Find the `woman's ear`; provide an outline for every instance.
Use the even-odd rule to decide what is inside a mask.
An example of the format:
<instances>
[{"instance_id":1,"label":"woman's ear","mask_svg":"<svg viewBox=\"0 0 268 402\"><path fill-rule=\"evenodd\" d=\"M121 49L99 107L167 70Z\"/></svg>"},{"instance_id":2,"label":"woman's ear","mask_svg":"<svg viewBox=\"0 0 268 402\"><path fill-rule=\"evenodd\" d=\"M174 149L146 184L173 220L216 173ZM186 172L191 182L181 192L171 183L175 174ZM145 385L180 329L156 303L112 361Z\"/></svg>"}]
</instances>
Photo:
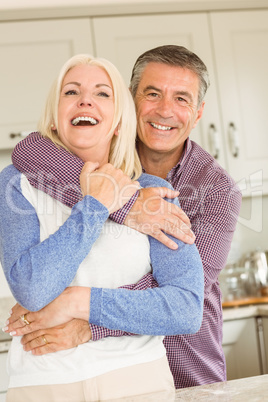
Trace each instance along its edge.
<instances>
[{"instance_id":1,"label":"woman's ear","mask_svg":"<svg viewBox=\"0 0 268 402\"><path fill-rule=\"evenodd\" d=\"M118 125L114 132L114 135L117 136L119 135L119 127Z\"/></svg>"},{"instance_id":2,"label":"woman's ear","mask_svg":"<svg viewBox=\"0 0 268 402\"><path fill-rule=\"evenodd\" d=\"M51 124L51 129L52 131L56 131L56 127L54 123Z\"/></svg>"}]
</instances>

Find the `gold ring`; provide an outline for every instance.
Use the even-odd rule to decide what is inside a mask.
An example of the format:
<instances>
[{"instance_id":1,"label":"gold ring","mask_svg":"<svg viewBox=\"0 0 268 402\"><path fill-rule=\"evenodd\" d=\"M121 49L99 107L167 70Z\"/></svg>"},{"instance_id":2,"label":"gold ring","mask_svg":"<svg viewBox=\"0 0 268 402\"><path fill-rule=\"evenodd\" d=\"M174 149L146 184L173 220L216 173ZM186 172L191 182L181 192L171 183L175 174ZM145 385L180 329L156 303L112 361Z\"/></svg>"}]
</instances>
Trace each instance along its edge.
<instances>
[{"instance_id":1,"label":"gold ring","mask_svg":"<svg viewBox=\"0 0 268 402\"><path fill-rule=\"evenodd\" d=\"M45 344L48 344L48 342L45 337L46 336L42 335L42 338Z\"/></svg>"},{"instance_id":2,"label":"gold ring","mask_svg":"<svg viewBox=\"0 0 268 402\"><path fill-rule=\"evenodd\" d=\"M24 314L20 316L21 320L27 325L28 325L31 323L27 320L26 315L28 314Z\"/></svg>"}]
</instances>

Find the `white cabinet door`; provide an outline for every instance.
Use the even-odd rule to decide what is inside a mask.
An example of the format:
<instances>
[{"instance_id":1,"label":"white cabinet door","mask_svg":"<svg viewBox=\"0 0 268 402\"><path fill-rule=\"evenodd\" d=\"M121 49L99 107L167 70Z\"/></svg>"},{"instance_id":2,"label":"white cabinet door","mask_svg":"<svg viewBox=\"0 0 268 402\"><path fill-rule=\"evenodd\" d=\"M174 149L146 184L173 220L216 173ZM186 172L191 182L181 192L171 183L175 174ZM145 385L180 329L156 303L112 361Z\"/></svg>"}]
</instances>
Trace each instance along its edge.
<instances>
[{"instance_id":1,"label":"white cabinet door","mask_svg":"<svg viewBox=\"0 0 268 402\"><path fill-rule=\"evenodd\" d=\"M254 317L252 318L241 319L226 321L223 322L223 340L222 344L226 360L227 372L227 379L230 380L263 374L261 372L261 367L256 321Z\"/></svg>"},{"instance_id":2,"label":"white cabinet door","mask_svg":"<svg viewBox=\"0 0 268 402\"><path fill-rule=\"evenodd\" d=\"M76 53L92 53L92 46L90 24L89 18L74 19L5 23L0 23L0 53L1 57L0 70L0 86L1 90L0 105L0 136L1 140L0 147L4 149L12 149L20 138L17 134L35 130L37 121L44 106L44 101L52 83L63 63L70 57Z\"/></svg>"},{"instance_id":3,"label":"white cabinet door","mask_svg":"<svg viewBox=\"0 0 268 402\"><path fill-rule=\"evenodd\" d=\"M259 181L268 179L268 122L267 118L268 104L268 80L267 76L268 68L268 10L261 11L219 12L211 13L211 20L220 99L223 119L223 128L227 150L226 154L228 167L236 181L241 181L242 189L247 182L247 186L251 182L253 186L259 186Z\"/></svg>"},{"instance_id":4,"label":"white cabinet door","mask_svg":"<svg viewBox=\"0 0 268 402\"><path fill-rule=\"evenodd\" d=\"M218 161L225 167L224 148L220 131L220 118L218 106L213 60L211 49L208 18L206 13L197 13L195 14L179 14L151 16L116 17L104 18L97 18L93 19L97 55L107 58L115 64L123 75L127 84L129 84L132 68L136 59L140 54L149 49L154 47L166 44L173 44L185 46L198 54L207 66L210 74L211 85L206 96L206 104L203 117L191 134L191 138L213 154L214 144L218 142L219 146L219 152ZM217 140L211 126L213 126L219 135ZM215 141L211 143L210 134Z\"/></svg>"},{"instance_id":5,"label":"white cabinet door","mask_svg":"<svg viewBox=\"0 0 268 402\"><path fill-rule=\"evenodd\" d=\"M9 381L6 368L7 352L3 353L0 353L0 397L1 395L3 399L4 397L4 392L7 390L8 386L8 381ZM0 400L1 402L1 398ZM5 400L4 398L3 400Z\"/></svg>"}]
</instances>

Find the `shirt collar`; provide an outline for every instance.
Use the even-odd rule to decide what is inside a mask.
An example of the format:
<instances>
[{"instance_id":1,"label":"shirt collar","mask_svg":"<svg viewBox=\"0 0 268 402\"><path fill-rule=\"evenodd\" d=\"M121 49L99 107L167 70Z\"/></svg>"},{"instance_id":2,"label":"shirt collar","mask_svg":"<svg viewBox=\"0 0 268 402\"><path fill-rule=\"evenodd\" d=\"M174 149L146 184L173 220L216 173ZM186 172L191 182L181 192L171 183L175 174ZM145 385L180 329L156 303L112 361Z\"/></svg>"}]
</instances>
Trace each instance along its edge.
<instances>
[{"instance_id":1,"label":"shirt collar","mask_svg":"<svg viewBox=\"0 0 268 402\"><path fill-rule=\"evenodd\" d=\"M177 164L168 172L166 180L172 183L175 176L176 178L180 173L184 166L192 147L191 141L190 141L189 137L188 137L185 142L182 155L181 156Z\"/></svg>"}]
</instances>

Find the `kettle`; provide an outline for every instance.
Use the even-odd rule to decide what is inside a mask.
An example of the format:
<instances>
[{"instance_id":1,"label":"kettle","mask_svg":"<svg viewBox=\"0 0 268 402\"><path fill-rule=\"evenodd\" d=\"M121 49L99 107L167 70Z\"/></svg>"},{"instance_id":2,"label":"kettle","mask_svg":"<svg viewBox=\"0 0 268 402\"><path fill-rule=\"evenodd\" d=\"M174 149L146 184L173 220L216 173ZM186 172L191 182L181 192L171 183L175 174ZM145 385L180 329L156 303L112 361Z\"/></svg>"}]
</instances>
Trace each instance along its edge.
<instances>
[{"instance_id":1,"label":"kettle","mask_svg":"<svg viewBox=\"0 0 268 402\"><path fill-rule=\"evenodd\" d=\"M268 296L268 251L259 250L255 250L244 256L240 261L240 266L244 266L245 270L254 270L256 279L259 283L261 295L264 296Z\"/></svg>"}]
</instances>

